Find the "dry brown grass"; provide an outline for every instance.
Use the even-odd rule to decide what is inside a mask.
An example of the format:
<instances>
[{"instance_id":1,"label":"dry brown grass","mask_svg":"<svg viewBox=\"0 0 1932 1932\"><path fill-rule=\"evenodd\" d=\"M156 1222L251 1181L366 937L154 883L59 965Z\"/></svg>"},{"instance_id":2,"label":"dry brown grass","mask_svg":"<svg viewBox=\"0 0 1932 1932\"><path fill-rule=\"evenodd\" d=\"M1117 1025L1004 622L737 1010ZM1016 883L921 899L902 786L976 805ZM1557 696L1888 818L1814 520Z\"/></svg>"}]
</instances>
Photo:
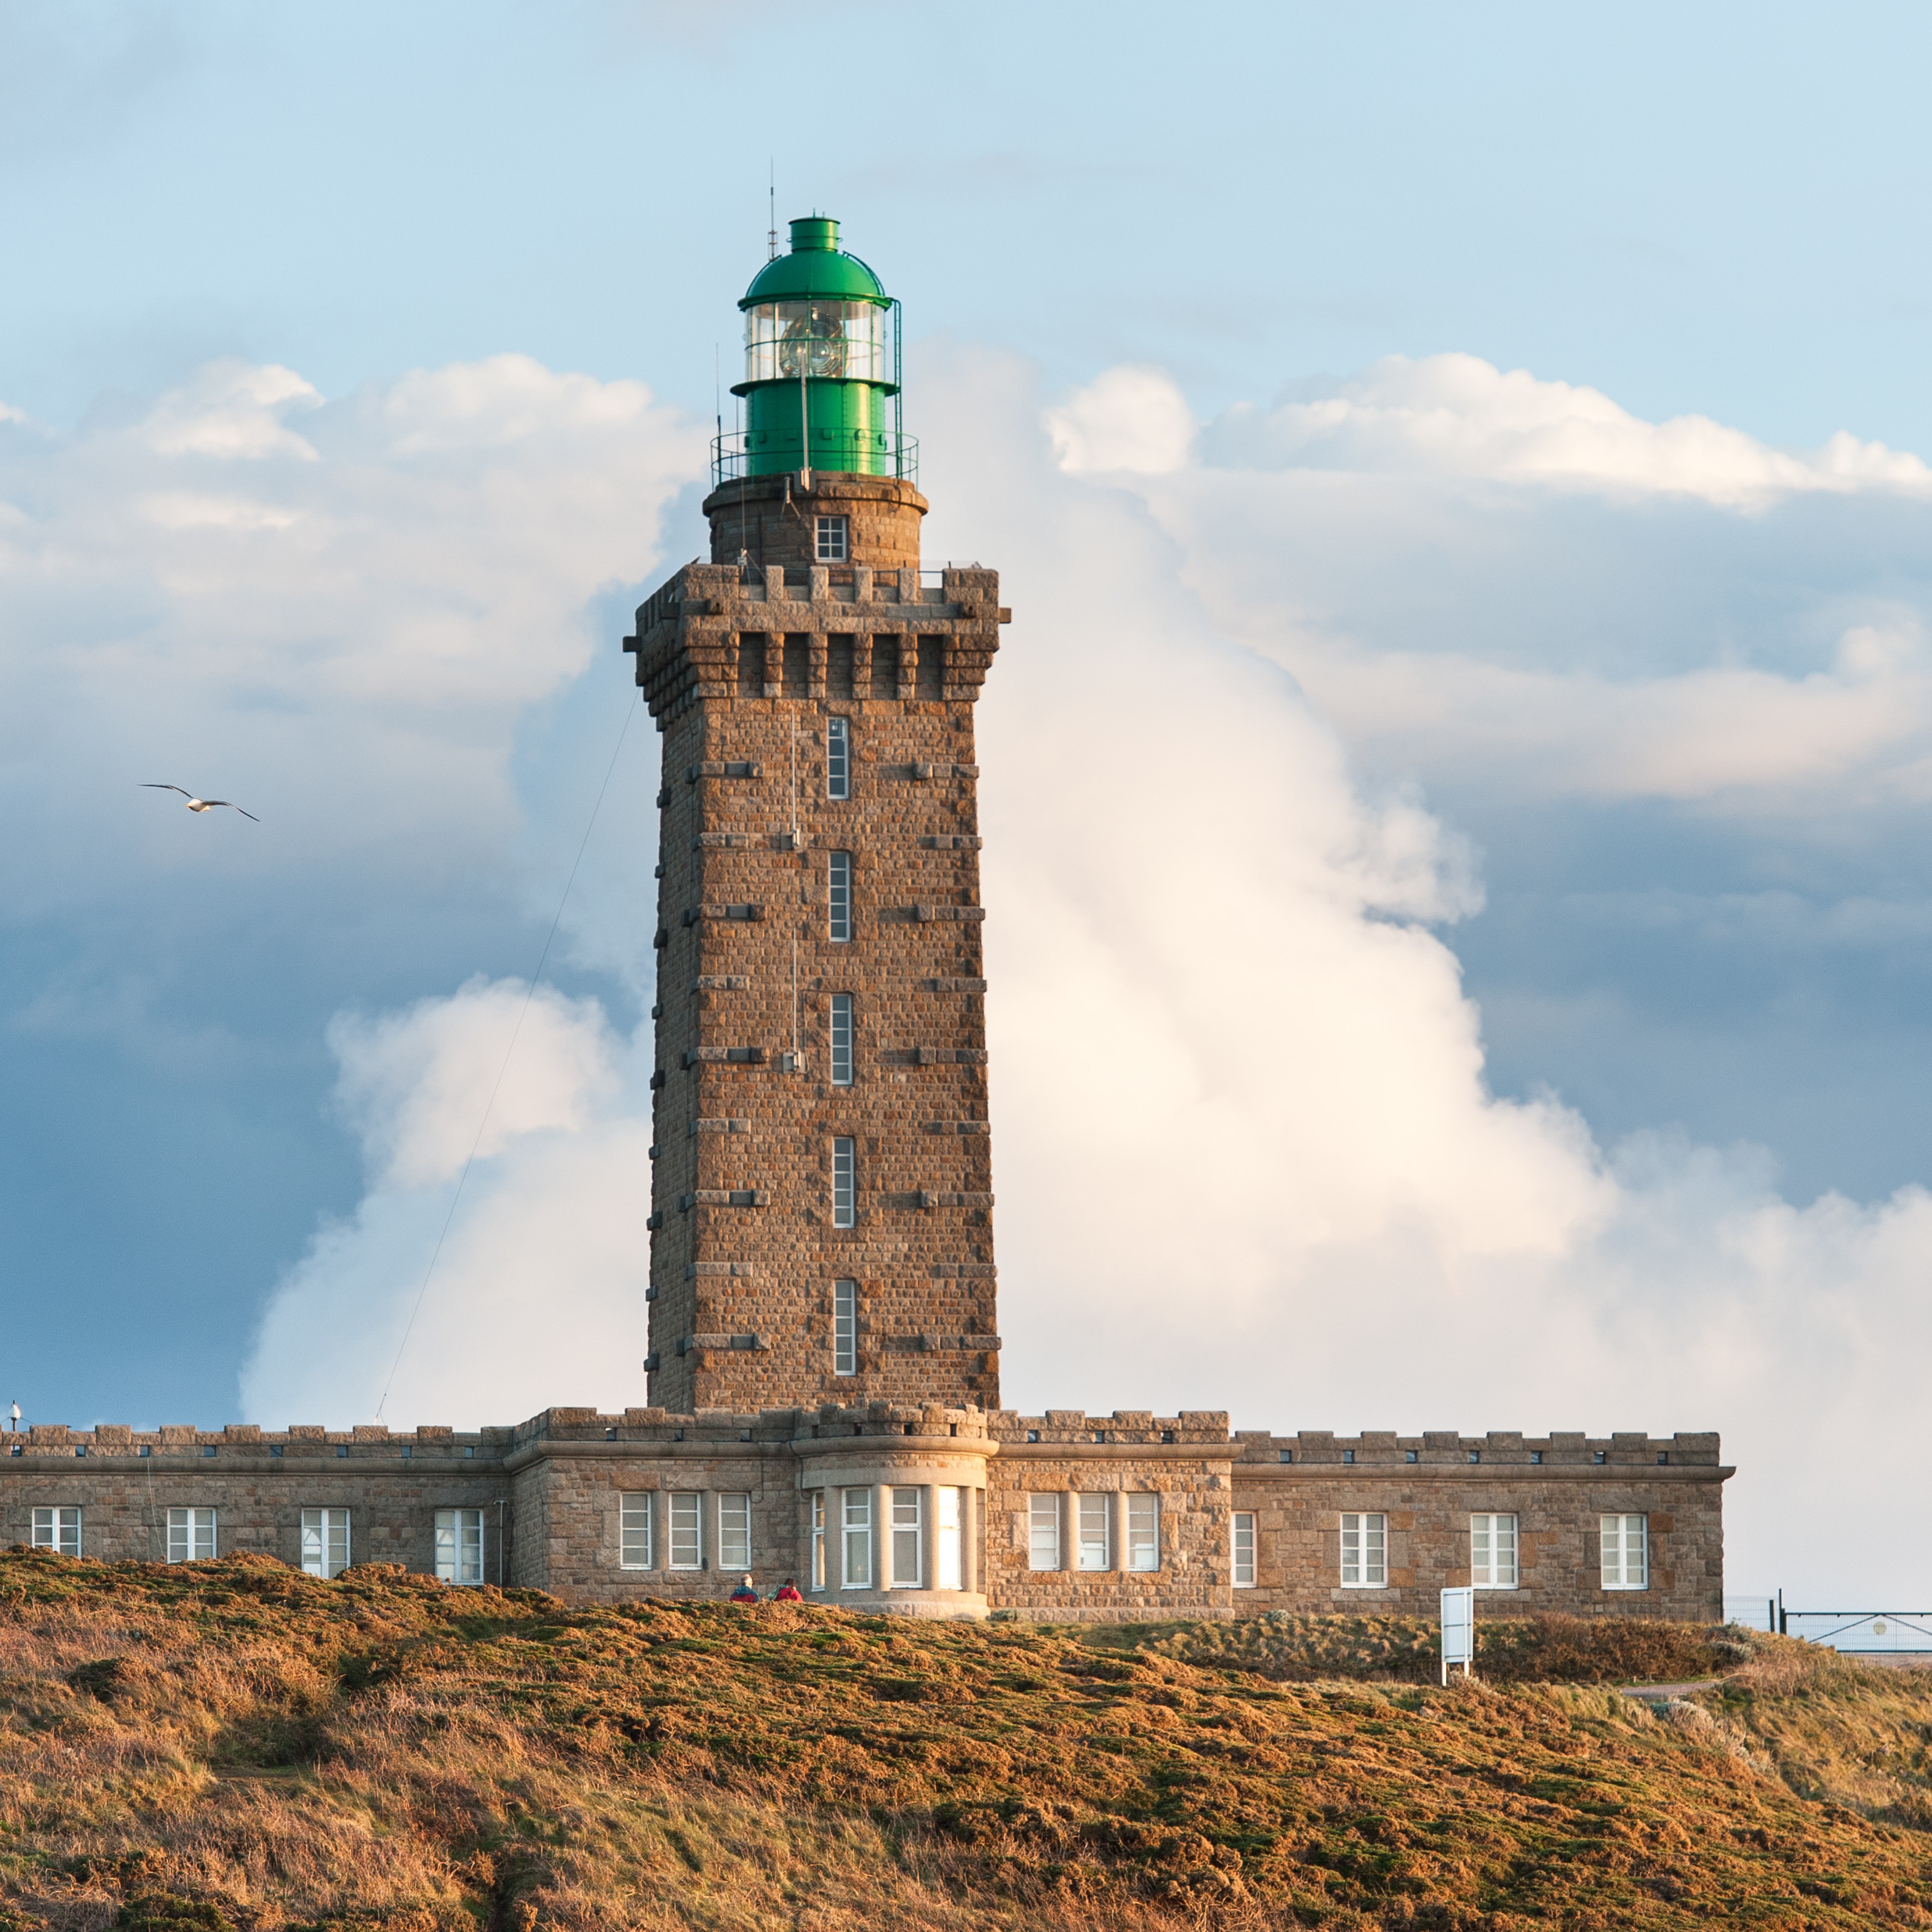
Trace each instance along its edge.
<instances>
[{"instance_id":1,"label":"dry brown grass","mask_svg":"<svg viewBox=\"0 0 1932 1932\"><path fill-rule=\"evenodd\" d=\"M1642 1636L1550 1624L1500 1635L1497 1663L1526 1678L1537 1657L1562 1682L1450 1688L1388 1681L1416 1669L1416 1630L1372 1619L1121 1633L910 1623L809 1609L741 1612L658 1604L572 1611L537 1593L462 1591L376 1568L323 1585L266 1561L116 1568L22 1552L0 1556L0 1925L171 1932L388 1927L394 1932L641 1932L780 1927L808 1932L1205 1928L1448 1928L1932 1926L1932 1843L1917 1831L1932 1688L1762 1644L1714 1690L1656 1714L1584 1680L1641 1649L1650 1676L1690 1677L1714 1634L1652 1626Z\"/></svg>"}]
</instances>

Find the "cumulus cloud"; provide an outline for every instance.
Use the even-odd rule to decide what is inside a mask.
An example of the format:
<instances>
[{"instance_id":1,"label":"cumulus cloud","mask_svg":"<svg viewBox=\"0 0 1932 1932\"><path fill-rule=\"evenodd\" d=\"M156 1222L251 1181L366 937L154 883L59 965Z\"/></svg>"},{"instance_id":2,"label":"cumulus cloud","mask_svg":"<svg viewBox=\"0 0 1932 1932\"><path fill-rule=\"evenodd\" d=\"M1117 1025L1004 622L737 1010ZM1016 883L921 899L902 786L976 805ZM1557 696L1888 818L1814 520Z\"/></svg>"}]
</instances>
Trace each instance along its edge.
<instances>
[{"instance_id":1,"label":"cumulus cloud","mask_svg":"<svg viewBox=\"0 0 1932 1932\"><path fill-rule=\"evenodd\" d=\"M1319 394L1265 409L1243 405L1197 424L1171 377L1139 365L1103 374L1051 415L1059 462L1070 474L1110 474L1138 492L1182 553L1180 568L1223 629L1290 670L1358 752L1415 774L1546 798L1732 800L1741 793L1916 801L1932 774L1932 685L1924 652L1924 596L1888 556L1858 579L1871 530L1924 530L1932 473L1918 457L1840 435L1811 456L1779 451L1702 418L1647 424L1593 390L1494 368L1467 355L1389 359ZM1846 542L1846 500L1858 500L1861 534Z\"/></svg>"},{"instance_id":2,"label":"cumulus cloud","mask_svg":"<svg viewBox=\"0 0 1932 1932\"><path fill-rule=\"evenodd\" d=\"M384 1418L400 1423L518 1419L550 1402L619 1407L637 1398L646 1329L644 1290L649 1276L640 1223L650 1206L648 1058L611 1035L598 1006L540 988L525 1012L525 987L476 980L448 998L429 998L374 1019L343 1017L331 1029L340 1110L360 1139L371 1185L352 1216L327 1222L268 1300L240 1382L244 1410L265 1422L373 1420L386 1388ZM478 1157L452 1223L452 1186L475 1146Z\"/></svg>"},{"instance_id":3,"label":"cumulus cloud","mask_svg":"<svg viewBox=\"0 0 1932 1932\"><path fill-rule=\"evenodd\" d=\"M1390 356L1328 394L1266 408L1238 406L1212 427L1209 460L1236 468L1313 467L1347 471L1418 471L1547 488L1690 497L1730 508L1760 508L1792 492L1893 490L1916 496L1932 495L1932 471L1919 458L1840 432L1817 452L1802 454L1770 448L1743 432L1697 416L1652 424L1633 416L1598 391L1517 370L1504 372L1473 355L1443 354L1420 358ZM1076 416L1096 418L1091 444L1104 454L1127 447L1128 424L1157 424L1166 447L1186 452L1177 431L1188 416L1177 392L1160 395L1160 372L1138 370L1106 374L1070 409ZM1155 465L1087 461L1082 467L1154 468Z\"/></svg>"},{"instance_id":4,"label":"cumulus cloud","mask_svg":"<svg viewBox=\"0 0 1932 1932\"><path fill-rule=\"evenodd\" d=\"M1646 445L1598 409L1468 376L1426 392L1451 414L1502 386L1490 428L1360 429L1355 469L1296 467L1274 442L1239 459L1138 370L1044 412L1024 369L966 355L926 375L934 550L998 562L1016 612L980 718L1006 1392L1017 1405L1227 1406L1244 1426L1720 1427L1744 1471L1731 1514L1734 1582L1828 1580L1829 1553L1792 1550L1787 1525L1828 1515L1872 1590L1921 1587L1909 1424L1926 1348L1932 1202L1916 1186L1875 1200L1785 1198L1770 1155L1670 1130L1607 1139L1557 1093L1498 1095L1455 947L1484 898L1478 854L1372 727L1386 710L1524 800L1620 783L1675 800L1912 764L1920 662L1918 604L1876 569L1820 592L1806 662L1725 664L1673 632L1535 574L1552 530L1617 580L1633 471L1676 460L1702 483L1649 490L1713 543L1746 525L1792 553L1792 535L1724 438ZM159 748L220 762L290 829L274 845L189 848L99 820L9 859L14 898L73 916L113 892L174 890L192 848L242 896L218 934L292 980L344 922L413 935L378 982L333 1000L334 1112L362 1156L361 1198L321 1222L268 1294L242 1381L245 1412L264 1421L358 1420L374 1408L403 1340L523 996L516 982L424 964L462 950L466 913L423 910L453 880L514 868L522 802L555 779L518 772L516 739L530 720L626 680L614 650L590 670L590 600L650 568L649 522L697 470L702 437L631 384L595 384L508 357L327 400L275 372L215 372L74 440L0 427L0 575L31 626L0 715L25 786ZM512 1420L547 1402L637 1400L644 1336L649 1040L623 1037L596 1000L542 992L532 1004L385 1412L394 1422ZM1597 696L1563 718L1496 694L1579 675L1520 608L1503 636L1492 602L1522 576L1569 619ZM50 1030L104 1016L133 1036L174 1023L145 992L80 982L38 1007ZM1920 512L1908 470L1877 465L1858 484L1789 487L1790 502ZM1624 478L1587 527L1561 522L1590 463ZM634 867L597 920L650 931L649 883ZM1858 1440L1878 1477L1850 1494L1817 1444ZM1429 578L1437 542L1474 548L1474 583ZM1487 698L1431 698L1424 668L1488 679ZM1765 686L1754 726L1726 736L1727 710L1751 679ZM230 1052L218 1028L182 1038L180 1070ZM647 790L622 823L627 850L648 856ZM1378 376L1384 416L1425 392Z\"/></svg>"}]
</instances>

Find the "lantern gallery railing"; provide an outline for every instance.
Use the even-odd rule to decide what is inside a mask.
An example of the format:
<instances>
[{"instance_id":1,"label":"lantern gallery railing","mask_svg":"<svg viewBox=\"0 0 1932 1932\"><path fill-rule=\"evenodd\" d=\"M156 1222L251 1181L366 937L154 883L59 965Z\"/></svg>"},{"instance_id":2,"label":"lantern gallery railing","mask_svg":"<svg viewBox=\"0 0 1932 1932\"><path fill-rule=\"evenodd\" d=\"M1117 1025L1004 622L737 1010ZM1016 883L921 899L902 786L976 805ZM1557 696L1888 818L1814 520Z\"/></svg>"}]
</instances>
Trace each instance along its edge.
<instances>
[{"instance_id":1,"label":"lantern gallery railing","mask_svg":"<svg viewBox=\"0 0 1932 1932\"><path fill-rule=\"evenodd\" d=\"M917 484L918 440L894 430L812 425L807 448L802 449L796 428L780 428L772 431L734 431L715 438L712 444L712 487L743 477L805 468L820 472L896 477Z\"/></svg>"}]
</instances>

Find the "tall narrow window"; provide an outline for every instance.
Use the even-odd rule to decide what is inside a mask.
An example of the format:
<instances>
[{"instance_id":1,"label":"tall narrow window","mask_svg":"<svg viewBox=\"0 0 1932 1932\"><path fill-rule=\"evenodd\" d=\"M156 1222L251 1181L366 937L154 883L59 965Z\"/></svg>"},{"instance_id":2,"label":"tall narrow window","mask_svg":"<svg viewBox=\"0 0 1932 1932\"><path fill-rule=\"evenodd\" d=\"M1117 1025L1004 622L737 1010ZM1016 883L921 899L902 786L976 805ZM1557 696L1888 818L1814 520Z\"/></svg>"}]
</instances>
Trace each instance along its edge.
<instances>
[{"instance_id":1,"label":"tall narrow window","mask_svg":"<svg viewBox=\"0 0 1932 1932\"><path fill-rule=\"evenodd\" d=\"M1159 1569L1160 1498L1155 1493L1130 1493L1127 1501L1128 1570L1151 1573Z\"/></svg>"},{"instance_id":2,"label":"tall narrow window","mask_svg":"<svg viewBox=\"0 0 1932 1932\"><path fill-rule=\"evenodd\" d=\"M449 1585L478 1586L484 1582L484 1511L474 1508L438 1509L435 1514L435 1564L437 1579Z\"/></svg>"},{"instance_id":3,"label":"tall narrow window","mask_svg":"<svg viewBox=\"0 0 1932 1932\"><path fill-rule=\"evenodd\" d=\"M670 1492L668 1532L669 1552L668 1568L677 1570L697 1570L704 1568L703 1496L699 1492Z\"/></svg>"},{"instance_id":4,"label":"tall narrow window","mask_svg":"<svg viewBox=\"0 0 1932 1932\"><path fill-rule=\"evenodd\" d=\"M848 1228L856 1226L856 1143L853 1138L840 1137L832 1141L832 1224L836 1228Z\"/></svg>"},{"instance_id":5,"label":"tall narrow window","mask_svg":"<svg viewBox=\"0 0 1932 1932\"><path fill-rule=\"evenodd\" d=\"M1648 1588L1647 1517L1642 1514L1604 1514L1600 1519L1601 1581L1604 1590L1643 1590Z\"/></svg>"},{"instance_id":6,"label":"tall narrow window","mask_svg":"<svg viewBox=\"0 0 1932 1932\"><path fill-rule=\"evenodd\" d=\"M831 1083L836 1085L854 1084L854 997L848 994L836 994L831 996L830 1016L830 1062Z\"/></svg>"},{"instance_id":7,"label":"tall narrow window","mask_svg":"<svg viewBox=\"0 0 1932 1932\"><path fill-rule=\"evenodd\" d=\"M32 1516L32 1546L52 1550L64 1555L78 1556L81 1552L82 1513L80 1506L35 1507Z\"/></svg>"},{"instance_id":8,"label":"tall narrow window","mask_svg":"<svg viewBox=\"0 0 1932 1932\"><path fill-rule=\"evenodd\" d=\"M945 639L938 634L922 634L917 638L915 676L916 697L923 700L943 700L944 694Z\"/></svg>"},{"instance_id":9,"label":"tall narrow window","mask_svg":"<svg viewBox=\"0 0 1932 1932\"><path fill-rule=\"evenodd\" d=\"M1060 1496L1057 1494L1034 1494L1028 1497L1029 1568L1034 1570L1058 1570L1060 1568Z\"/></svg>"},{"instance_id":10,"label":"tall narrow window","mask_svg":"<svg viewBox=\"0 0 1932 1932\"><path fill-rule=\"evenodd\" d=\"M826 795L830 800L844 800L850 797L850 722L843 716L829 718L826 729Z\"/></svg>"},{"instance_id":11,"label":"tall narrow window","mask_svg":"<svg viewBox=\"0 0 1932 1932\"><path fill-rule=\"evenodd\" d=\"M847 1589L868 1588L871 1586L872 1491L868 1488L852 1488L842 1491L842 1587Z\"/></svg>"},{"instance_id":12,"label":"tall narrow window","mask_svg":"<svg viewBox=\"0 0 1932 1932\"><path fill-rule=\"evenodd\" d=\"M1340 1517L1340 1584L1344 1587L1381 1588L1386 1587L1386 1515L1378 1513L1342 1513Z\"/></svg>"},{"instance_id":13,"label":"tall narrow window","mask_svg":"<svg viewBox=\"0 0 1932 1932\"><path fill-rule=\"evenodd\" d=\"M326 1579L338 1576L350 1566L351 1557L351 1514L345 1508L304 1508L301 1521L301 1566L305 1574Z\"/></svg>"},{"instance_id":14,"label":"tall narrow window","mask_svg":"<svg viewBox=\"0 0 1932 1932\"><path fill-rule=\"evenodd\" d=\"M175 1507L168 1510L166 1561L172 1563L214 1558L217 1553L216 1514L212 1508Z\"/></svg>"},{"instance_id":15,"label":"tall narrow window","mask_svg":"<svg viewBox=\"0 0 1932 1932\"><path fill-rule=\"evenodd\" d=\"M752 1568L751 1498L748 1493L726 1493L718 1497L718 1565L722 1570L742 1572Z\"/></svg>"},{"instance_id":16,"label":"tall narrow window","mask_svg":"<svg viewBox=\"0 0 1932 1932\"><path fill-rule=\"evenodd\" d=\"M1106 1571L1111 1569L1110 1520L1113 1498L1106 1493L1082 1493L1077 1497L1077 1568L1082 1571Z\"/></svg>"},{"instance_id":17,"label":"tall narrow window","mask_svg":"<svg viewBox=\"0 0 1932 1932\"><path fill-rule=\"evenodd\" d=\"M1517 1519L1514 1514L1477 1514L1471 1516L1471 1584L1477 1588L1515 1589L1518 1584L1517 1549Z\"/></svg>"},{"instance_id":18,"label":"tall narrow window","mask_svg":"<svg viewBox=\"0 0 1932 1932\"><path fill-rule=\"evenodd\" d=\"M746 634L741 638L738 654L739 694L742 697L763 697L766 676L766 639L761 635Z\"/></svg>"},{"instance_id":19,"label":"tall narrow window","mask_svg":"<svg viewBox=\"0 0 1932 1932\"><path fill-rule=\"evenodd\" d=\"M808 1588L814 1592L822 1592L826 1588L826 1492L821 1489L810 1492L809 1506L810 1545L808 1570Z\"/></svg>"},{"instance_id":20,"label":"tall narrow window","mask_svg":"<svg viewBox=\"0 0 1932 1932\"><path fill-rule=\"evenodd\" d=\"M940 1590L960 1591L963 1587L963 1492L958 1487L949 1486L937 1489L935 1499L938 1520L934 1527L934 1586Z\"/></svg>"},{"instance_id":21,"label":"tall narrow window","mask_svg":"<svg viewBox=\"0 0 1932 1932\"><path fill-rule=\"evenodd\" d=\"M788 698L804 698L809 694L810 638L802 633L784 636L781 655L780 694Z\"/></svg>"},{"instance_id":22,"label":"tall narrow window","mask_svg":"<svg viewBox=\"0 0 1932 1932\"><path fill-rule=\"evenodd\" d=\"M844 516L821 515L816 518L815 560L820 563L843 563L848 559L849 519Z\"/></svg>"},{"instance_id":23,"label":"tall narrow window","mask_svg":"<svg viewBox=\"0 0 1932 1932\"><path fill-rule=\"evenodd\" d=\"M853 935L852 855L850 851L835 850L828 854L828 938L835 943L850 943Z\"/></svg>"},{"instance_id":24,"label":"tall narrow window","mask_svg":"<svg viewBox=\"0 0 1932 1932\"><path fill-rule=\"evenodd\" d=\"M1256 1582L1256 1544L1255 1516L1252 1513L1236 1512L1232 1514L1232 1586L1236 1588L1253 1588Z\"/></svg>"},{"instance_id":25,"label":"tall narrow window","mask_svg":"<svg viewBox=\"0 0 1932 1932\"><path fill-rule=\"evenodd\" d=\"M833 1285L833 1332L834 1374L839 1376L854 1376L857 1370L856 1323L857 1282L852 1280L838 1280Z\"/></svg>"},{"instance_id":26,"label":"tall narrow window","mask_svg":"<svg viewBox=\"0 0 1932 1932\"><path fill-rule=\"evenodd\" d=\"M922 1524L922 1490L916 1486L894 1487L891 1492L892 1525L892 1587L920 1588L922 1583L921 1557Z\"/></svg>"},{"instance_id":27,"label":"tall narrow window","mask_svg":"<svg viewBox=\"0 0 1932 1932\"><path fill-rule=\"evenodd\" d=\"M850 635L833 635L828 639L826 697L836 700L851 700L860 695L855 685L855 638Z\"/></svg>"},{"instance_id":28,"label":"tall narrow window","mask_svg":"<svg viewBox=\"0 0 1932 1932\"><path fill-rule=\"evenodd\" d=\"M627 1570L649 1570L653 1567L653 1497L650 1492L624 1493L620 1498L620 1567Z\"/></svg>"}]
</instances>

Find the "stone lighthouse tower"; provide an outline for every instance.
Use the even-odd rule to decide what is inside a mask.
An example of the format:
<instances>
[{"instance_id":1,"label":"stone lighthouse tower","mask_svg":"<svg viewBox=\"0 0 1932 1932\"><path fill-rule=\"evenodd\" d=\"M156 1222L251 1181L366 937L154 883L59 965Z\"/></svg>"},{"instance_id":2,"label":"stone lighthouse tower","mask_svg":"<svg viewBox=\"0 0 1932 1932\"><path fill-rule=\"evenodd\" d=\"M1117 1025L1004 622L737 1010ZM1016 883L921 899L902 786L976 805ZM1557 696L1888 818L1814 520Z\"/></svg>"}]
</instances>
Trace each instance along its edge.
<instances>
[{"instance_id":1,"label":"stone lighthouse tower","mask_svg":"<svg viewBox=\"0 0 1932 1932\"><path fill-rule=\"evenodd\" d=\"M790 224L790 251L769 262L744 295L746 428L715 449L710 560L678 571L638 612L635 676L662 736L648 1400L679 1413L884 1400L997 1408L998 1388L974 708L998 641L998 575L980 568L922 569L916 446L901 428L898 307L868 267L838 248L837 223L818 217Z\"/></svg>"}]
</instances>

